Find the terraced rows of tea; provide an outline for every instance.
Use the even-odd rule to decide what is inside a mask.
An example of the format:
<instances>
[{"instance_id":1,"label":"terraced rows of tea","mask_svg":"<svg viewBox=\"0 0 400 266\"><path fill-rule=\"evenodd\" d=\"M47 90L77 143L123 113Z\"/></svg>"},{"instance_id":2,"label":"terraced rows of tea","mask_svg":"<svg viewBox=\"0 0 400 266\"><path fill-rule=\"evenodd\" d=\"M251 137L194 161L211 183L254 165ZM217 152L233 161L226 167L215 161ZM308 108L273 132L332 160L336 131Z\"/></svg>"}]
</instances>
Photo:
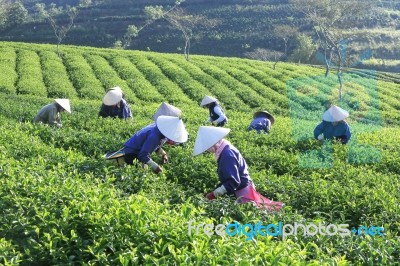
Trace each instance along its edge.
<instances>
[{"instance_id":1,"label":"terraced rows of tea","mask_svg":"<svg viewBox=\"0 0 400 266\"><path fill-rule=\"evenodd\" d=\"M54 46L3 42L0 46L0 200L0 264L12 265L95 264L115 265L156 264L238 265L359 264L399 264L400 234L400 75L351 69L344 71L344 99L340 102L337 79L333 72L326 79L322 68L278 62L275 71L272 63L239 59L193 55L188 63L182 55L66 46L61 46L62 56L58 57ZM214 189L218 182L215 159L209 153L192 158L193 147L198 128L208 119L208 111L198 106L204 95L212 95L218 98L227 114L231 131L227 138L239 149L245 158L258 191L268 197L285 203L285 208L280 213L267 213L248 205L236 205L233 198L225 197L211 203L203 198L203 194ZM161 176L144 169L129 166L120 168L102 159L104 153L121 148L126 140L142 127L152 123L151 117L163 100L180 108L190 136L186 145L165 148L170 158ZM188 225L191 220L196 224L262 223L285 224L303 223L348 224L350 228L362 226L384 227L384 235L325 235L305 236L301 233L287 238L258 235L247 241L245 236L209 236L203 232L189 234ZM334 144L321 146L313 137L313 131L326 107L333 102L350 112L349 122L353 135L349 145ZM98 113L105 90L120 85L132 109L134 118L126 121L99 118ZM59 129L30 123L38 110L56 98L70 98L72 114L62 113L63 128ZM255 110L269 110L277 117L269 135L246 131ZM153 154L154 161L160 162L160 158Z\"/></svg>"}]
</instances>

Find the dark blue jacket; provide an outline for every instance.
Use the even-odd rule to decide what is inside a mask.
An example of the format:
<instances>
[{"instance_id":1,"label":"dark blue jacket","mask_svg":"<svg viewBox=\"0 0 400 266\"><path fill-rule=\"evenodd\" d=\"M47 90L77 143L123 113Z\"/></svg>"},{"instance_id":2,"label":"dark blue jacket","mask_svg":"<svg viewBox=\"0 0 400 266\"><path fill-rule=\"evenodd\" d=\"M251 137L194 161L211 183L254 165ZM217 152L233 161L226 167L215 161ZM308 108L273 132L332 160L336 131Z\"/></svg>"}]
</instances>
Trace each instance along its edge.
<instances>
[{"instance_id":1,"label":"dark blue jacket","mask_svg":"<svg viewBox=\"0 0 400 266\"><path fill-rule=\"evenodd\" d=\"M218 166L217 170L220 182L218 186L224 185L225 189L226 189L228 194L233 194L237 190L241 189L252 183L252 181L249 175L248 170L247 164L245 160L240 153L235 147L231 145L227 145L222 151L218 160Z\"/></svg>"},{"instance_id":2,"label":"dark blue jacket","mask_svg":"<svg viewBox=\"0 0 400 266\"><path fill-rule=\"evenodd\" d=\"M166 139L163 134L162 135L155 123L150 125L143 128L134 135L125 143L124 148L124 152L127 154L135 154L140 162L147 163L151 159L150 154L157 150L164 144Z\"/></svg>"},{"instance_id":3,"label":"dark blue jacket","mask_svg":"<svg viewBox=\"0 0 400 266\"><path fill-rule=\"evenodd\" d=\"M264 133L268 133L270 129L271 125L271 123L269 119L265 117L258 117L253 120L248 128L248 130L255 130L259 133L261 133L261 131L264 131Z\"/></svg>"},{"instance_id":4,"label":"dark blue jacket","mask_svg":"<svg viewBox=\"0 0 400 266\"><path fill-rule=\"evenodd\" d=\"M118 106L109 106L102 104L99 114L99 116L106 117L118 117L122 119L126 119L133 116L132 115L131 110L128 103L123 99L122 99L119 104L119 108Z\"/></svg>"},{"instance_id":5,"label":"dark blue jacket","mask_svg":"<svg viewBox=\"0 0 400 266\"><path fill-rule=\"evenodd\" d=\"M350 140L351 136L351 134L350 129L348 125L345 121L341 121L337 123L335 127L332 122L322 121L314 130L314 138L317 139L320 134L324 134L324 139L332 139L334 138L339 140L344 144L345 144Z\"/></svg>"}]
</instances>

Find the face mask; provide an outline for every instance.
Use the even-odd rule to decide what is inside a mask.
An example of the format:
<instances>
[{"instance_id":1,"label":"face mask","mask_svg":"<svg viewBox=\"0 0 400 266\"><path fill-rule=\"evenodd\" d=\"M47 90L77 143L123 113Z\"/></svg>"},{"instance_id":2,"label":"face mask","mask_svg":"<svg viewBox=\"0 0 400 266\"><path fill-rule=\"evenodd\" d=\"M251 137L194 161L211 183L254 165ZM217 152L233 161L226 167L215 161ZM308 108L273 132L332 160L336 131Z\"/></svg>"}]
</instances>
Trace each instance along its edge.
<instances>
[{"instance_id":1,"label":"face mask","mask_svg":"<svg viewBox=\"0 0 400 266\"><path fill-rule=\"evenodd\" d=\"M208 149L206 150L211 153L215 153L216 149L214 144L213 146Z\"/></svg>"},{"instance_id":2,"label":"face mask","mask_svg":"<svg viewBox=\"0 0 400 266\"><path fill-rule=\"evenodd\" d=\"M166 143L170 145L174 145L177 143L171 140L167 140Z\"/></svg>"}]
</instances>

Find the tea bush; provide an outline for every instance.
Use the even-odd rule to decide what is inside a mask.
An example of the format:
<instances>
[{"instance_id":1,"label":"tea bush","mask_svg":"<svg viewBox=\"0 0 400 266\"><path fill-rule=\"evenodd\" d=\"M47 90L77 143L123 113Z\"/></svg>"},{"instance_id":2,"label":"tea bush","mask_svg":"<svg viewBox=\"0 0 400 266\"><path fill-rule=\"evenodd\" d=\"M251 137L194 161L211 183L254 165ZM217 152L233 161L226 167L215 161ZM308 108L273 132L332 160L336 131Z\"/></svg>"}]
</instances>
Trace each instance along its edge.
<instances>
[{"instance_id":1,"label":"tea bush","mask_svg":"<svg viewBox=\"0 0 400 266\"><path fill-rule=\"evenodd\" d=\"M319 123L327 100L336 96L335 76L323 77L323 70L314 67L279 63L274 71L270 62L193 55L190 63L177 55L63 46L63 58L58 58L52 45L0 43L0 76L9 78L0 80L0 210L0 265L57 265L61 264L136 265L150 264L161 265L193 264L200 265L392 265L399 262L400 194L399 88L393 81L398 81L397 76L379 80L382 74L352 70L347 80L343 106L350 111L349 123L354 137L347 146L334 142L322 145L313 139L313 129ZM212 202L205 200L203 194L214 189L218 181L215 158L208 153L192 158L197 129L208 119L208 111L198 105L205 93L215 95L226 109L231 131L227 139L241 151L249 166L249 171L258 191L271 199L286 203L280 213L262 211L249 204L236 204L234 197L224 197ZM103 159L103 153L121 148L136 131L153 122L151 117L163 100L180 107L190 140L182 146L164 146L171 162L163 166L164 173L158 176L138 165L120 167ZM278 224L349 224L349 228L363 226L384 227L384 235L368 236L364 235L338 236L297 234L288 237L256 235L247 240L245 235L228 236L208 235L196 226L203 224L227 224L235 222L243 224L269 223ZM98 113L105 89L114 85L122 87L130 102L134 118L126 120L98 118ZM63 126L59 129L30 123L42 106L64 95L71 100L72 114L61 113ZM276 121L268 135L247 130L254 111L267 109L274 113ZM21 85L34 78L37 86ZM22 66L32 61L31 69ZM160 158L153 154L154 161L160 162ZM189 234L189 223L195 227Z\"/></svg>"}]
</instances>

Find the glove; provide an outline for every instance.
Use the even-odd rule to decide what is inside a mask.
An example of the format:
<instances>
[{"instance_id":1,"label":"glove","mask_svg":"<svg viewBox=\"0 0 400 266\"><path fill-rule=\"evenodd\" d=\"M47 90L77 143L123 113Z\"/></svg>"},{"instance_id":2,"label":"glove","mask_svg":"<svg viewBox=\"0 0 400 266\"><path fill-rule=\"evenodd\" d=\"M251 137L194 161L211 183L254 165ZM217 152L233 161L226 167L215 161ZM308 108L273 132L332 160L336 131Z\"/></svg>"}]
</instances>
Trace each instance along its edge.
<instances>
[{"instance_id":1,"label":"glove","mask_svg":"<svg viewBox=\"0 0 400 266\"><path fill-rule=\"evenodd\" d=\"M217 197L218 197L225 194L226 192L227 194L226 187L225 189L224 185L219 186L221 187L216 188L213 192L214 196Z\"/></svg>"},{"instance_id":2,"label":"glove","mask_svg":"<svg viewBox=\"0 0 400 266\"><path fill-rule=\"evenodd\" d=\"M158 174L162 172L162 168L159 167L159 166L155 169L153 169L154 173Z\"/></svg>"},{"instance_id":3,"label":"glove","mask_svg":"<svg viewBox=\"0 0 400 266\"><path fill-rule=\"evenodd\" d=\"M158 173L162 172L162 170L157 163L156 163L152 160L150 159L146 164L152 169L154 173L158 174Z\"/></svg>"},{"instance_id":4,"label":"glove","mask_svg":"<svg viewBox=\"0 0 400 266\"><path fill-rule=\"evenodd\" d=\"M162 164L164 164L168 163L169 159L168 161L168 157L167 154L163 154L162 157Z\"/></svg>"},{"instance_id":5,"label":"glove","mask_svg":"<svg viewBox=\"0 0 400 266\"><path fill-rule=\"evenodd\" d=\"M210 192L206 194L205 197L209 200L211 201L216 199L214 192Z\"/></svg>"}]
</instances>

